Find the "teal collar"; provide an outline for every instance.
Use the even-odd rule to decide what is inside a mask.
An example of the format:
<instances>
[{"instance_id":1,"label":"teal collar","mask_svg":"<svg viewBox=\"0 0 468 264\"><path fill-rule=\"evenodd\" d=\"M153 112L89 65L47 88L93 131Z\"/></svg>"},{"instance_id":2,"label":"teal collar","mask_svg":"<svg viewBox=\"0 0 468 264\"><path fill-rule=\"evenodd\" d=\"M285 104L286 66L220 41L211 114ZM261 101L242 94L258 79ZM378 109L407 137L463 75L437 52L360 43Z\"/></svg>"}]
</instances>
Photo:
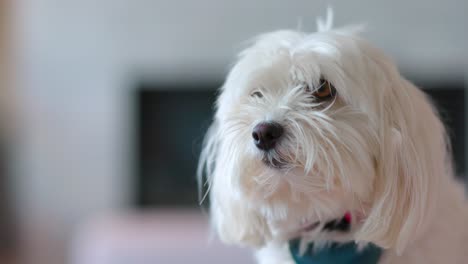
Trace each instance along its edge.
<instances>
[{"instance_id":1,"label":"teal collar","mask_svg":"<svg viewBox=\"0 0 468 264\"><path fill-rule=\"evenodd\" d=\"M299 253L300 240L294 240L289 243L289 248L296 264L377 264L382 254L382 249L372 244L370 244L363 249L358 251L356 243L352 242L340 244L334 243L330 246L316 252L313 252L313 245L312 242L302 257Z\"/></svg>"}]
</instances>

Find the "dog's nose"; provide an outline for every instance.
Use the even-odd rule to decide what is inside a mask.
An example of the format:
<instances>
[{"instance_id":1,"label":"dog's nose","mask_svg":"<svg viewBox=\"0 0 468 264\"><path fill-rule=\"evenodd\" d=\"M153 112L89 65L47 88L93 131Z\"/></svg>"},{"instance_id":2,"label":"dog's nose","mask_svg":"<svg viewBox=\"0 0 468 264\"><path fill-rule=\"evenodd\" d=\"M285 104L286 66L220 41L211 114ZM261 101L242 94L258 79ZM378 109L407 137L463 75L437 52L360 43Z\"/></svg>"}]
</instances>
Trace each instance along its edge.
<instances>
[{"instance_id":1,"label":"dog's nose","mask_svg":"<svg viewBox=\"0 0 468 264\"><path fill-rule=\"evenodd\" d=\"M283 127L279 124L275 122L263 122L256 125L253 130L252 135L256 147L262 150L268 150L274 147L274 146L277 141L282 135L284 131Z\"/></svg>"}]
</instances>

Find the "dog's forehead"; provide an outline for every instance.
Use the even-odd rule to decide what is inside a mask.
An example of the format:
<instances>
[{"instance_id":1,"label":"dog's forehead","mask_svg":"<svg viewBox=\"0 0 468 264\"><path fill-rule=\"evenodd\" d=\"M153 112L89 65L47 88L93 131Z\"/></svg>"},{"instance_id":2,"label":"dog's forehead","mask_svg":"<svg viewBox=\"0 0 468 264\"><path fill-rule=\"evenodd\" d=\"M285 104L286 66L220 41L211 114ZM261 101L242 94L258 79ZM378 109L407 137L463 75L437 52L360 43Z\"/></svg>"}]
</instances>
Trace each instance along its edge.
<instances>
[{"instance_id":1,"label":"dog's forehead","mask_svg":"<svg viewBox=\"0 0 468 264\"><path fill-rule=\"evenodd\" d=\"M354 37L332 33L316 33L308 35L296 35L289 33L279 32L281 33L272 33L262 38L250 48L244 51L236 68L244 72L247 76L246 80L253 86L262 84L269 85L277 84L284 88L284 84L295 85L299 83L315 84L322 76L331 79L336 75L344 76L343 72L344 68L348 67L347 71L351 70L356 71L358 67L351 68L349 66L357 63L359 58L362 58L362 50L359 46L359 42Z\"/></svg>"},{"instance_id":2,"label":"dog's forehead","mask_svg":"<svg viewBox=\"0 0 468 264\"><path fill-rule=\"evenodd\" d=\"M249 75L248 82L249 84L247 88L250 89L275 90L286 89L294 83L301 81L295 73L295 68L294 64L289 56L282 55L271 58L271 62L268 66L260 67L255 70Z\"/></svg>"},{"instance_id":3,"label":"dog's forehead","mask_svg":"<svg viewBox=\"0 0 468 264\"><path fill-rule=\"evenodd\" d=\"M326 77L332 78L334 73L340 72L339 66L328 63L329 59L325 58L320 54L308 51L293 53L285 52L283 50L276 53L270 53L269 56L258 58L258 60L264 60L256 64L249 73L247 71L247 92L258 89L269 91L288 90L299 85L308 85L313 86L318 83L321 78Z\"/></svg>"}]
</instances>

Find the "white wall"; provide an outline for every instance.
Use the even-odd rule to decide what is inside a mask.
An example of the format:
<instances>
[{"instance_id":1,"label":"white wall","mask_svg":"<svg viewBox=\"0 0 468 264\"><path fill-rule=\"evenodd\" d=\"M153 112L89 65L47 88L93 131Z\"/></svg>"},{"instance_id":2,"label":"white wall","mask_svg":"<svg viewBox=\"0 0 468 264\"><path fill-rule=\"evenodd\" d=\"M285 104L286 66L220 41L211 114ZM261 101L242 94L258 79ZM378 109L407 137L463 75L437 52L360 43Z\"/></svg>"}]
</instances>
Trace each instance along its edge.
<instances>
[{"instance_id":1,"label":"white wall","mask_svg":"<svg viewBox=\"0 0 468 264\"><path fill-rule=\"evenodd\" d=\"M19 162L16 186L18 203L22 213L32 219L39 216L52 217L65 226L81 221L94 213L124 207L129 203L131 197L130 152L130 123L129 94L137 78L145 74L151 78L168 80L222 78L241 42L261 32L282 28L295 28L301 18L304 29L315 30L315 16L325 14L326 1L297 0L293 1L261 0L254 1L244 0L230 1L208 0L188 1L134 0L16 0L18 8L19 42L18 46L20 87L19 92L24 105L23 132L20 136ZM367 22L370 29L366 36L393 56L404 70L412 75L434 79L443 78L460 78L468 60L468 34L466 34L468 2L460 0L402 1L366 1L330 1L335 9L336 24Z\"/></svg>"}]
</instances>

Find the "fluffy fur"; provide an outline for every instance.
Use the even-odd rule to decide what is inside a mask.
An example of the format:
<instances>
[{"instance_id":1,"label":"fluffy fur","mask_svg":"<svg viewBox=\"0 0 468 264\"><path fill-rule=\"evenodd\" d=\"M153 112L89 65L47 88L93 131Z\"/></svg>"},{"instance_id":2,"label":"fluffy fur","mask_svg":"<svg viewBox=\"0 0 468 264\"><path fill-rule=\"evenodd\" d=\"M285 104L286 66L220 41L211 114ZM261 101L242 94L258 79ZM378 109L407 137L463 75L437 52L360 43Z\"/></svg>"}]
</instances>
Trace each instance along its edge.
<instances>
[{"instance_id":1,"label":"fluffy fur","mask_svg":"<svg viewBox=\"0 0 468 264\"><path fill-rule=\"evenodd\" d=\"M380 51L359 37L353 28L331 30L329 21L319 23L319 32L311 34L294 31L278 31L258 36L250 47L240 53L238 60L228 75L217 102L214 121L207 134L199 168L199 175L206 174L210 194L212 223L220 238L227 243L250 246L256 249L258 262L271 264L292 262L286 247L288 239L300 236L304 244L311 241L320 245L332 241L355 241L362 244L373 242L386 250L380 263L466 263L468 247L467 230L468 216L464 200L463 188L454 180L446 132L434 108L425 94L401 76L393 62ZM285 127L285 133L273 151L266 153L255 148L251 135L253 127L261 121L275 121ZM318 221L322 224L328 220L342 217L347 210L353 213L352 231L344 234L324 233L303 228ZM337 97L326 105L310 98L310 90L317 87L322 77L336 86ZM262 97L252 95L261 91ZM280 166L271 166L274 160Z\"/></svg>"}]
</instances>

